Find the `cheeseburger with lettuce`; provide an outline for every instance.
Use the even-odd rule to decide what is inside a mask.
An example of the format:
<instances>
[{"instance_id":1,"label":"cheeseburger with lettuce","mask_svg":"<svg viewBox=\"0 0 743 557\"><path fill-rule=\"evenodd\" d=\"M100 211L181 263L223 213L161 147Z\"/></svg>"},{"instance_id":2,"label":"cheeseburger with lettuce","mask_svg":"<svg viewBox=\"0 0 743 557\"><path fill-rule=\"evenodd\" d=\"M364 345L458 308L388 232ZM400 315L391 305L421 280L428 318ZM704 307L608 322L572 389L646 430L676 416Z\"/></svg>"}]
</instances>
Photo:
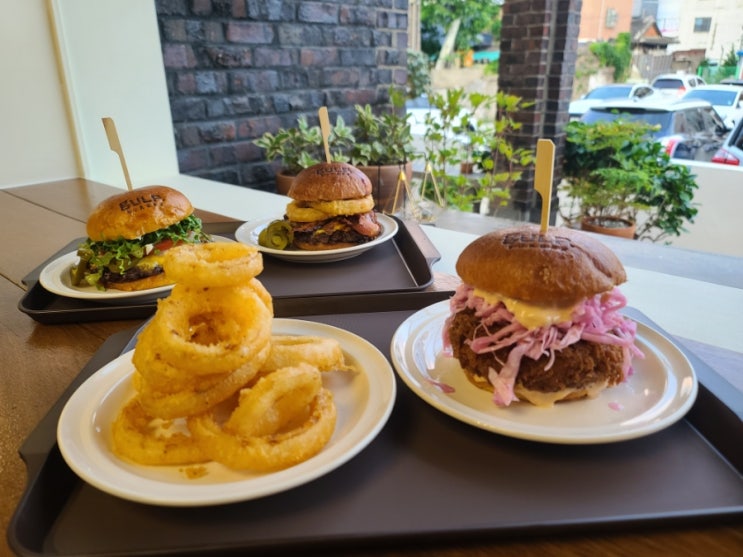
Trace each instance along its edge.
<instances>
[{"instance_id":1,"label":"cheeseburger with lettuce","mask_svg":"<svg viewBox=\"0 0 743 557\"><path fill-rule=\"evenodd\" d=\"M540 406L549 406L559 401L595 396L604 389L622 383L632 372L632 359L643 355L635 345L636 324L619 313L627 303L617 286L626 280L625 270L616 255L603 244L587 234L565 228L551 227L542 235L539 226L526 225L494 231L475 240L464 249L455 266L463 282L450 300L451 311L444 328L445 349L458 359L464 371L473 383L492 392L495 405L507 406L516 401L524 401Z\"/></svg>"},{"instance_id":2,"label":"cheeseburger with lettuce","mask_svg":"<svg viewBox=\"0 0 743 557\"><path fill-rule=\"evenodd\" d=\"M71 268L71 280L73 285L95 286L102 291L109 288L127 291L138 291L171 284L163 272L162 257L165 250L180 243L199 243L212 241L202 230L201 220L193 214L194 209L187 197L175 189L164 186L151 186L130 190L110 197L101 202L89 216L86 226L88 237L78 248L79 262Z\"/></svg>"}]
</instances>

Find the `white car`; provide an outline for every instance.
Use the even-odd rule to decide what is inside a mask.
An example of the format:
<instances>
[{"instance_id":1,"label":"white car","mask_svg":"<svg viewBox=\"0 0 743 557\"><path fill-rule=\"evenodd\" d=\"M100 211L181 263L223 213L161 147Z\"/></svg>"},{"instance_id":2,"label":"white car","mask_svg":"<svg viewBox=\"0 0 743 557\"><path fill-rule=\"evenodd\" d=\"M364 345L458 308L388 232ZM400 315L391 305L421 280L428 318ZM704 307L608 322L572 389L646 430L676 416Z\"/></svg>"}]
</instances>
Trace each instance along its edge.
<instances>
[{"instance_id":1,"label":"white car","mask_svg":"<svg viewBox=\"0 0 743 557\"><path fill-rule=\"evenodd\" d=\"M676 73L662 74L655 77L651 83L652 87L661 95L674 100L678 100L688 91L702 85L706 85L704 79L693 74L678 72Z\"/></svg>"},{"instance_id":2,"label":"white car","mask_svg":"<svg viewBox=\"0 0 743 557\"><path fill-rule=\"evenodd\" d=\"M588 109L592 107L608 101L613 101L621 99L644 99L653 95L655 91L648 83L623 83L621 84L610 84L596 87L576 100L569 103L569 113L570 119L579 119Z\"/></svg>"},{"instance_id":3,"label":"white car","mask_svg":"<svg viewBox=\"0 0 743 557\"><path fill-rule=\"evenodd\" d=\"M735 125L743 116L743 87L732 85L703 85L695 88L687 92L682 98L685 100L704 100L709 102L723 119L727 127L733 129Z\"/></svg>"}]
</instances>

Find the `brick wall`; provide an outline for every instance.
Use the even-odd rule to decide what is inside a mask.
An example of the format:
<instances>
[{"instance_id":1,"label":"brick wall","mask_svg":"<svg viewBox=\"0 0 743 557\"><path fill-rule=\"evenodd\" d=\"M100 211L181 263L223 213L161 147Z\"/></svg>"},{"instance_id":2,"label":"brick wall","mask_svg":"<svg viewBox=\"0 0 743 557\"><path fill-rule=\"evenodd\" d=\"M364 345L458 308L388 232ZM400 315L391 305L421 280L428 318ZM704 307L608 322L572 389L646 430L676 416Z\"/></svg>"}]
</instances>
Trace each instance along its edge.
<instances>
[{"instance_id":1,"label":"brick wall","mask_svg":"<svg viewBox=\"0 0 743 557\"><path fill-rule=\"evenodd\" d=\"M406 77L407 23L407 0L155 0L180 168L181 173L269 191L275 188L274 174L278 166L265 160L262 150L251 143L265 132L295 126L298 115L306 115L314 124L319 106L328 106L332 119L341 114L348 124L353 118L355 104L386 105L390 85L404 86Z\"/></svg>"},{"instance_id":2,"label":"brick wall","mask_svg":"<svg viewBox=\"0 0 743 557\"><path fill-rule=\"evenodd\" d=\"M557 209L557 185L561 179L561 163L565 141L564 128L568 121L568 106L571 99L577 59L577 44L582 0L509 0L504 3L503 12L499 82L500 89L528 100L534 100L534 105L516 116L523 126L512 141L516 145L535 149L538 138L552 139L556 146L556 160L553 186L552 211L552 223ZM533 170L529 170L515 186L511 201L520 219L540 222L541 199L533 187Z\"/></svg>"}]
</instances>

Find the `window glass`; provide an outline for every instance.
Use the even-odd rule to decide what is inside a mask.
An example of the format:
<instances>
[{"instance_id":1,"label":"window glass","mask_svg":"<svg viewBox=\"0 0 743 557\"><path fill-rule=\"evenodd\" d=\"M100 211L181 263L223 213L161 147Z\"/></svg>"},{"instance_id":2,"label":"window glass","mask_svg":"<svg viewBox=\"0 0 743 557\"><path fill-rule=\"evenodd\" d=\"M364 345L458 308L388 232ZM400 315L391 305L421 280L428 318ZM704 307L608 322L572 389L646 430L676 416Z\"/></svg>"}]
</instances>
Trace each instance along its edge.
<instances>
[{"instance_id":1,"label":"window glass","mask_svg":"<svg viewBox=\"0 0 743 557\"><path fill-rule=\"evenodd\" d=\"M700 18L695 18L694 23L694 32L709 32L711 25L711 17L698 17Z\"/></svg>"},{"instance_id":2,"label":"window glass","mask_svg":"<svg viewBox=\"0 0 743 557\"><path fill-rule=\"evenodd\" d=\"M688 125L688 133L698 133L704 130L705 126L703 117L700 110L695 109L685 110L684 115Z\"/></svg>"}]
</instances>

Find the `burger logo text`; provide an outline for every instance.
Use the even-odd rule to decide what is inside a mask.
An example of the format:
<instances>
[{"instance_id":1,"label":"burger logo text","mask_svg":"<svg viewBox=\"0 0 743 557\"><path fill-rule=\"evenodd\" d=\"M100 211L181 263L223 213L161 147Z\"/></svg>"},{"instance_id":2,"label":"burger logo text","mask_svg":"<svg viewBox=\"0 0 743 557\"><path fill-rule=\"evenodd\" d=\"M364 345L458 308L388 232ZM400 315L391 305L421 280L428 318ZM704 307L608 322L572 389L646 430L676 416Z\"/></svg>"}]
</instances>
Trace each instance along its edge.
<instances>
[{"instance_id":1,"label":"burger logo text","mask_svg":"<svg viewBox=\"0 0 743 557\"><path fill-rule=\"evenodd\" d=\"M551 249L559 251L566 251L570 249L573 244L568 238L553 236L546 236L541 234L538 232L519 232L509 233L505 235L502 241L503 245L510 249L531 249L535 248L544 249Z\"/></svg>"},{"instance_id":2,"label":"burger logo text","mask_svg":"<svg viewBox=\"0 0 743 557\"><path fill-rule=\"evenodd\" d=\"M319 167L315 169L315 173L317 176L332 175L351 175L351 171L347 168L339 166L331 166L327 167Z\"/></svg>"},{"instance_id":3,"label":"burger logo text","mask_svg":"<svg viewBox=\"0 0 743 557\"><path fill-rule=\"evenodd\" d=\"M121 211L129 213L162 204L163 200L162 196L156 193L152 193L154 194L138 196L133 199L127 199L120 202L119 207Z\"/></svg>"}]
</instances>

